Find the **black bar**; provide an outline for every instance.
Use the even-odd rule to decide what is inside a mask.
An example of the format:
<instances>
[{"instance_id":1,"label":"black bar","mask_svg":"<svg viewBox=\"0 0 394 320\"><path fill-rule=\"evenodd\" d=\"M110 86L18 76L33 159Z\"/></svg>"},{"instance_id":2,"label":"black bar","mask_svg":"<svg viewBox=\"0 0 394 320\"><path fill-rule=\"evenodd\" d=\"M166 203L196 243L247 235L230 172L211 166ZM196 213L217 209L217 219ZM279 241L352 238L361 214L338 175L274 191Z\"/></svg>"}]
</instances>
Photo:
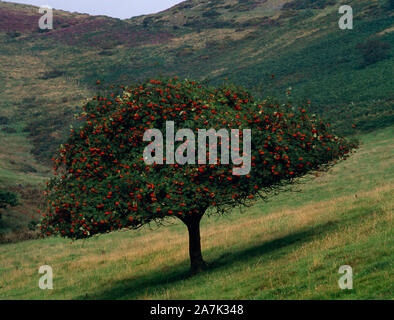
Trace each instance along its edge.
<instances>
[{"instance_id":1,"label":"black bar","mask_svg":"<svg viewBox=\"0 0 394 320\"><path fill-rule=\"evenodd\" d=\"M0 301L0 307L3 313L8 309L14 317L20 312L27 312L32 314L41 315L47 318L62 316L81 318L85 315L91 319L96 316L100 318L107 317L115 318L121 314L126 315L127 320L139 319L143 320L190 319L235 319L239 320L260 319L272 319L282 316L308 315L318 319L323 315L327 317L335 317L354 316L355 312L374 311L383 311L383 306L389 307L390 301L307 301L303 300L277 301L224 300L168 301L149 301L143 300L121 301L4 301Z\"/></svg>"}]
</instances>

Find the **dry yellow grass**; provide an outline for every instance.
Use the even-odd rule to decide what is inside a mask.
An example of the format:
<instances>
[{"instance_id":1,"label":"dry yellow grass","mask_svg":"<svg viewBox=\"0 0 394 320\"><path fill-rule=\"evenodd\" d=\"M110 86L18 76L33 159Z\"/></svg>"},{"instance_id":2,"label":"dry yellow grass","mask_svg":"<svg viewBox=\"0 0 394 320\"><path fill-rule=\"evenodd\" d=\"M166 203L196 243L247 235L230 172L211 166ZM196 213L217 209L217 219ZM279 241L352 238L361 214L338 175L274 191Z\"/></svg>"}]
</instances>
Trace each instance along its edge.
<instances>
[{"instance_id":1,"label":"dry yellow grass","mask_svg":"<svg viewBox=\"0 0 394 320\"><path fill-rule=\"evenodd\" d=\"M0 270L7 271L7 290L23 290L26 286L26 279L35 278L38 264L50 264L56 272L66 279L60 284L64 287L78 287L83 283L87 283L94 273L99 272L100 276L98 283L89 283L92 290L108 282L120 281L124 279L132 279L138 276L170 269L172 265L185 264L188 258L186 245L187 241L186 232L172 232L166 228L152 231L145 230L129 237L127 232L117 233L115 238L106 237L91 241L72 243L65 241L48 242L44 241L28 242L22 249L16 245L4 246L0 248L2 255L6 250L19 249L15 254L1 261ZM307 229L316 225L332 222L339 216L359 206L358 202L362 199L374 207L384 199L388 191L393 190L393 185L389 184L373 190L359 193L357 199L352 195L315 203L294 209L285 209L258 217L240 217L236 224L223 222L204 226L202 231L203 247L206 252L220 248L225 252L241 246L251 247L285 237L290 233ZM279 265L292 264L306 257L313 257L308 269L310 273L324 266L324 259L317 253L353 242L362 242L376 232L375 226L380 223L391 224L393 199L387 200L382 212L371 212L368 224L358 224L359 230L354 230L354 226L345 227L303 244L277 261L258 261L241 272L227 275L227 281L240 281L259 266L274 270ZM164 293L163 298L175 298L178 291L170 289ZM116 266L116 273L102 273L101 269L111 269L111 266ZM277 279L268 289L273 289L284 280ZM78 250L78 259L68 259ZM141 298L150 298L150 294L142 294ZM139 261L147 262L136 265L132 262ZM323 286L315 290L324 290ZM65 298L72 298L67 294Z\"/></svg>"}]
</instances>

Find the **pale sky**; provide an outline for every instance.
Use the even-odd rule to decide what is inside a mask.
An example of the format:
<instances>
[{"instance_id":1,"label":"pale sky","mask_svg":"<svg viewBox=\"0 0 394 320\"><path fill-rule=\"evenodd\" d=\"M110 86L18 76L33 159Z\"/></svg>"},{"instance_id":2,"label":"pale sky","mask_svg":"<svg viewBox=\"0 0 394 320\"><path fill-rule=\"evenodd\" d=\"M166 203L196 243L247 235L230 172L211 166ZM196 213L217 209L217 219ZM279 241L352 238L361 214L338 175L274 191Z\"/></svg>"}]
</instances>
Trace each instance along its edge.
<instances>
[{"instance_id":1,"label":"pale sky","mask_svg":"<svg viewBox=\"0 0 394 320\"><path fill-rule=\"evenodd\" d=\"M93 15L104 15L124 19L145 14L156 13L171 7L183 1L184 0L16 0L8 1L9 2L29 4L37 6L47 5L55 9L59 9L72 12L87 13Z\"/></svg>"}]
</instances>

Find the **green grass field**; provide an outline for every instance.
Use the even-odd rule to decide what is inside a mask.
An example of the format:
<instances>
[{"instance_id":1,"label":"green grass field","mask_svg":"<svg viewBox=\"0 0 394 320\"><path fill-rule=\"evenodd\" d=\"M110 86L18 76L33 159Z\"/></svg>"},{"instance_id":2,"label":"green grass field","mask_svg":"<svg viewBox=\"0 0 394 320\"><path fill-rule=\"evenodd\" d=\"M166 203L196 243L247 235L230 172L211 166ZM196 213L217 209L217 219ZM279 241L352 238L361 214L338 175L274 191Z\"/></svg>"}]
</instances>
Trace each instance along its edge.
<instances>
[{"instance_id":1,"label":"green grass field","mask_svg":"<svg viewBox=\"0 0 394 320\"><path fill-rule=\"evenodd\" d=\"M202 228L202 242L205 259L212 264L208 271L193 277L188 277L189 265L186 228L176 221L169 221L168 226L158 229L153 226L136 231L118 232L78 242L55 238L0 245L0 299L358 299L394 299L393 277L394 243L392 217L393 208L394 156L394 131L392 127L361 136L362 147L346 161L339 164L328 172L309 176L303 179L303 184L295 185L293 190L274 196L266 203L259 202L241 212L236 210L229 216L204 218ZM39 267L46 264L52 266L54 273L54 290L45 291L38 288ZM337 286L340 275L338 270L341 265L352 265L354 276L354 289L343 291Z\"/></svg>"},{"instance_id":2,"label":"green grass field","mask_svg":"<svg viewBox=\"0 0 394 320\"><path fill-rule=\"evenodd\" d=\"M291 86L294 105L311 99L313 111L331 123L336 133L342 135L362 134L394 125L394 104L392 71L394 67L394 12L388 8L389 1L349 0L348 4L354 8L354 30L342 30L338 28L338 6L342 1L288 0L269 0L265 1L243 0L200 1L194 0L180 4L161 13L124 20L55 11L55 29L48 33L39 33L37 29L38 12L36 7L0 1L0 112L0 179L0 189L12 189L19 195L20 205L7 212L7 216L0 225L0 239L13 237L12 233L27 229L32 217L40 206L36 194L41 192L43 183L50 174L51 159L66 138L70 124L76 125L73 115L79 112L87 99L97 94L96 80L100 80L103 86L120 83L127 85L146 78L162 76L204 80L215 86L226 81L244 86L257 97L262 98L272 95L282 102L287 100L286 93ZM363 65L363 57L357 46L369 40L375 39L389 46L386 56L367 66ZM280 6L290 3L297 4L293 9ZM24 193L25 188L35 188L36 192Z\"/></svg>"},{"instance_id":3,"label":"green grass field","mask_svg":"<svg viewBox=\"0 0 394 320\"><path fill-rule=\"evenodd\" d=\"M331 122L338 135L361 135L362 147L350 158L325 173L311 174L290 190L271 197L269 202L256 202L253 206L223 217L205 217L202 222L202 245L205 259L213 265L209 270L195 277L189 277L188 237L186 227L177 221L169 219L167 228L147 227L137 231L124 231L75 242L58 238L0 244L0 299L354 299L394 299L393 252L394 244L392 217L394 169L394 104L392 71L394 64L394 12L388 8L389 0L348 0L354 11L354 31L338 29L338 6L342 1L286 0L237 0L203 1L193 0L157 14L122 20L56 11L56 29L48 34L37 33L36 7L0 2L0 111L0 187L18 194L21 204L3 212L0 224L0 242L16 241L36 237L35 231L29 229L29 223L38 221L36 211L43 203L42 190L51 173L49 160L64 140L74 116L88 98L96 94L96 82L99 78L102 84L127 83L157 76L176 76L208 81L216 85L227 80L245 86L257 97L274 95L283 100L290 86L294 104L311 99L313 111ZM386 57L370 65L363 65L363 57L357 45L374 38L391 46ZM47 263L54 269L54 291L45 291L38 289L39 267ZM338 288L339 268L343 265L353 266L355 290L343 291ZM18 35L8 32L16 13L24 23L14 25ZM291 9L279 6L291 2L299 7ZM30 20L31 29L24 29Z\"/></svg>"}]
</instances>

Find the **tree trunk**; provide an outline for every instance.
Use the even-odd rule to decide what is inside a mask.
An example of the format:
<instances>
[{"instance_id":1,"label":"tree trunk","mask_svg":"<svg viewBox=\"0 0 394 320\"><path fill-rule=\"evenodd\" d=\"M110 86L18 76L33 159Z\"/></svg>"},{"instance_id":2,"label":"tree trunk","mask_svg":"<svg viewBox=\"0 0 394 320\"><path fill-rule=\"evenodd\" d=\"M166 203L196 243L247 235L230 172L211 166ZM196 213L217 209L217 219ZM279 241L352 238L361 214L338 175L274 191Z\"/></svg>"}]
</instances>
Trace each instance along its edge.
<instances>
[{"instance_id":1,"label":"tree trunk","mask_svg":"<svg viewBox=\"0 0 394 320\"><path fill-rule=\"evenodd\" d=\"M188 229L189 237L189 251L191 267L191 274L196 274L207 268L207 263L203 259L201 249L200 226L200 222L202 217L204 213L200 214L196 214L179 218L184 222Z\"/></svg>"}]
</instances>

